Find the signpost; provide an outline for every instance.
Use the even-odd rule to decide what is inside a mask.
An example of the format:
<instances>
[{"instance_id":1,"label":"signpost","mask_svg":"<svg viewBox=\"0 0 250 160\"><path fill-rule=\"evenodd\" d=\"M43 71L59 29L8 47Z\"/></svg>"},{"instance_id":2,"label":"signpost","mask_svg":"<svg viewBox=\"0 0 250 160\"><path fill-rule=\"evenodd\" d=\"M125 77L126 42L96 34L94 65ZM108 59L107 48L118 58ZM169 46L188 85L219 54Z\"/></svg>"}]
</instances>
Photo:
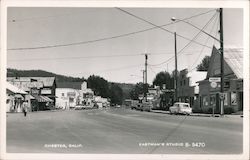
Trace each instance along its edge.
<instances>
[{"instance_id":1,"label":"signpost","mask_svg":"<svg viewBox=\"0 0 250 160\"><path fill-rule=\"evenodd\" d=\"M210 77L209 79L210 85L211 87L215 89L215 88L219 87L218 83L221 82L221 77ZM212 115L214 118L214 105L212 109L213 109L212 113L213 111ZM220 97L220 99L221 101L223 97L221 97L225 94L221 95L221 93L219 97Z\"/></svg>"}]
</instances>

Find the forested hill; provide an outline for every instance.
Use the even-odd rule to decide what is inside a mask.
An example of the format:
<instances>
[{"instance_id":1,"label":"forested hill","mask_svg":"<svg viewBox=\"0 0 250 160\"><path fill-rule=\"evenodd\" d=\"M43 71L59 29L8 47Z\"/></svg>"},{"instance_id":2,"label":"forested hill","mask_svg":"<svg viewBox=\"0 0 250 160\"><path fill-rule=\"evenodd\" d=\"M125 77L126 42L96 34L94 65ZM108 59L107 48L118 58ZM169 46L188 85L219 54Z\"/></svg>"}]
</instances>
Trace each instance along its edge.
<instances>
[{"instance_id":1,"label":"forested hill","mask_svg":"<svg viewBox=\"0 0 250 160\"><path fill-rule=\"evenodd\" d=\"M56 77L56 81L59 82L81 82L85 79L83 78L78 78L67 76L56 74L54 73L41 70L23 70L11 69L7 69L7 77Z\"/></svg>"}]
</instances>

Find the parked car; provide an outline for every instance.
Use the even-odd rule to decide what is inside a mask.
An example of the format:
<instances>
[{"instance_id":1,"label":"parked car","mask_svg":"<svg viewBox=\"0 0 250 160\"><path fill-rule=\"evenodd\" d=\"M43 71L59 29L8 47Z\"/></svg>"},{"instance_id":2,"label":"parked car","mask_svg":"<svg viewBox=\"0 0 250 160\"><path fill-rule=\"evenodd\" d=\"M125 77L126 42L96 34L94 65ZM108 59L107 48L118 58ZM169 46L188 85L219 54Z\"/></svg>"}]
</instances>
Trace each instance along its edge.
<instances>
[{"instance_id":1,"label":"parked car","mask_svg":"<svg viewBox=\"0 0 250 160\"><path fill-rule=\"evenodd\" d=\"M192 108L191 108L189 103L175 102L173 106L169 108L170 114L181 114L190 115L192 112Z\"/></svg>"},{"instance_id":2,"label":"parked car","mask_svg":"<svg viewBox=\"0 0 250 160\"><path fill-rule=\"evenodd\" d=\"M90 105L85 105L81 108L85 110L89 109L93 109L94 108Z\"/></svg>"},{"instance_id":3,"label":"parked car","mask_svg":"<svg viewBox=\"0 0 250 160\"><path fill-rule=\"evenodd\" d=\"M82 110L83 108L83 106L81 105L76 105L75 108L75 110Z\"/></svg>"},{"instance_id":4,"label":"parked car","mask_svg":"<svg viewBox=\"0 0 250 160\"><path fill-rule=\"evenodd\" d=\"M133 109L137 109L138 101L139 100L132 100L131 103L131 107L132 111Z\"/></svg>"},{"instance_id":5,"label":"parked car","mask_svg":"<svg viewBox=\"0 0 250 160\"><path fill-rule=\"evenodd\" d=\"M152 101L143 101L142 104L142 111L145 111L150 112L153 107L153 105Z\"/></svg>"}]
</instances>

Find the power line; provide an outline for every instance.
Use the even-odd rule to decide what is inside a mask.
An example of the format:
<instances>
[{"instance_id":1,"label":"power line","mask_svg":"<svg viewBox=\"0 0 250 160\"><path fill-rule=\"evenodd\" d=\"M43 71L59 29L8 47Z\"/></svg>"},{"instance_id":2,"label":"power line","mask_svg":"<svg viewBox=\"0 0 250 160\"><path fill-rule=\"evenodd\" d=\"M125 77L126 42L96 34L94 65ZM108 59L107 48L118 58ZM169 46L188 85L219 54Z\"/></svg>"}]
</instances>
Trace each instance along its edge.
<instances>
[{"instance_id":1,"label":"power line","mask_svg":"<svg viewBox=\"0 0 250 160\"><path fill-rule=\"evenodd\" d=\"M103 73L111 71L115 71L124 70L132 68L140 67L144 65L145 64L137 64L135 65L125 66L116 68L112 68L103 70L95 71L95 73ZM78 73L74 73L76 74L80 74L87 73L89 72L80 72Z\"/></svg>"},{"instance_id":2,"label":"power line","mask_svg":"<svg viewBox=\"0 0 250 160\"><path fill-rule=\"evenodd\" d=\"M125 54L123 55L108 55L92 56L85 56L69 57L64 57L48 58L42 58L26 59L20 59L8 60L11 61L37 61L52 60L61 60L76 59L89 59L102 58L106 58L121 57L136 56L141 56L141 54Z\"/></svg>"},{"instance_id":3,"label":"power line","mask_svg":"<svg viewBox=\"0 0 250 160\"><path fill-rule=\"evenodd\" d=\"M190 71L190 72L194 70L195 69L197 68L195 66L193 69L193 67L198 61L203 52L205 47L203 47L200 52L200 53L196 59L193 64L190 68L192 68ZM218 16L217 16L213 25L211 29L210 34L212 34L212 32L215 26L216 23L217 25L217 27L216 32L218 28ZM208 36L205 42L205 45L207 43L210 37ZM216 38L217 35L217 31L215 36ZM214 42L215 44L215 39Z\"/></svg>"},{"instance_id":4,"label":"power line","mask_svg":"<svg viewBox=\"0 0 250 160\"><path fill-rule=\"evenodd\" d=\"M178 55L186 48L201 34L203 29L205 29L208 25L209 24L210 24L212 20L212 18L213 20L216 15L216 12L203 27L193 38L193 39L190 40L189 43L188 43L176 54ZM150 66L158 66L166 63L175 58L175 56L172 56L172 57L161 63L152 65Z\"/></svg>"},{"instance_id":5,"label":"power line","mask_svg":"<svg viewBox=\"0 0 250 160\"><path fill-rule=\"evenodd\" d=\"M149 66L150 70L155 74L158 74L151 68L153 67Z\"/></svg>"},{"instance_id":6,"label":"power line","mask_svg":"<svg viewBox=\"0 0 250 160\"><path fill-rule=\"evenodd\" d=\"M12 62L16 62L33 61L38 61L55 60L64 60L77 59L75 60L82 59L92 59L107 58L124 57L129 57L140 56L143 54L119 54L115 55L104 55L88 56L82 56L66 57L62 57L46 58L41 58L19 59L10 59L7 61ZM156 56L160 55L173 54L172 52L166 52L164 53L151 53L150 56ZM192 53L190 52L184 52L187 53Z\"/></svg>"},{"instance_id":7,"label":"power line","mask_svg":"<svg viewBox=\"0 0 250 160\"><path fill-rule=\"evenodd\" d=\"M153 23L149 21L135 15L127 11L117 7L117 9L131 16L143 21L147 23L163 30L169 33L173 34L175 33L166 29L161 26L156 25ZM179 34L175 34L178 36L189 41L190 41L192 40ZM193 41L193 42L202 46L206 46L208 48L213 48L208 46L207 46L196 41Z\"/></svg>"},{"instance_id":8,"label":"power line","mask_svg":"<svg viewBox=\"0 0 250 160\"><path fill-rule=\"evenodd\" d=\"M199 30L202 30L200 28L193 24L189 22L181 20L183 21L181 22L183 22ZM210 34L209 34L205 31L203 30L202 32L207 35L213 38L213 39L218 41L219 43L220 41L220 40Z\"/></svg>"},{"instance_id":9,"label":"power line","mask_svg":"<svg viewBox=\"0 0 250 160\"><path fill-rule=\"evenodd\" d=\"M122 34L114 36L102 38L93 40L85 41L78 42L65 44L51 45L44 46L32 47L28 47L10 48L6 50L13 50L11 51L20 50L29 50L42 49L51 48L64 47L76 45L88 44L91 43L100 42L102 41L114 39L124 37L141 33L152 30L169 25L171 25L175 23L177 23L180 21L175 21L177 22L173 22L165 24L160 26L156 26L151 28L146 29L133 32ZM182 19L182 20L186 20L200 16L211 12L215 10L216 9L212 9L212 10L195 15L192 16L187 18ZM183 36L177 35L187 40L191 40L190 39Z\"/></svg>"},{"instance_id":10,"label":"power line","mask_svg":"<svg viewBox=\"0 0 250 160\"><path fill-rule=\"evenodd\" d=\"M36 61L53 60L61 60L78 59L90 59L103 58L107 58L124 57L129 57L140 56L143 54L125 54L121 55L117 54L118 55L106 55L90 56L85 56L69 57L64 57L48 58L41 58L25 59L11 59L7 61L18 61L16 62L25 61ZM156 53L150 55L152 56L162 55L169 54L173 54L169 52L170 53Z\"/></svg>"}]
</instances>

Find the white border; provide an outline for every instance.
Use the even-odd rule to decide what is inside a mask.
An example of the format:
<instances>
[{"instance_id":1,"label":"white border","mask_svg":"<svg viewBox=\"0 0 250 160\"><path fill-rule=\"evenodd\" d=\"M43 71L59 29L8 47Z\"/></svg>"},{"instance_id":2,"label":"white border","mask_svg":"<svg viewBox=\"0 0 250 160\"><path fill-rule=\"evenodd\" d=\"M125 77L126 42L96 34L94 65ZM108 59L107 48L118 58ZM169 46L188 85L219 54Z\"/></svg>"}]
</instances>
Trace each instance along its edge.
<instances>
[{"instance_id":1,"label":"white border","mask_svg":"<svg viewBox=\"0 0 250 160\"><path fill-rule=\"evenodd\" d=\"M243 155L218 155L196 154L192 155L176 154L156 154L152 155L132 154L104 154L106 155L100 154L14 154L6 153L6 107L0 107L1 115L0 124L1 128L0 139L1 144L0 147L0 159L39 159L112 159L142 159L146 160L157 159L220 159L222 160L227 159L232 160L241 159L239 160L249 159L249 2L247 1L199 1L158 1L148 0L126 1L114 0L106 1L102 0L96 1L84 0L86 1L54 0L7 0L3 0L1 6L1 51L0 64L1 72L0 77L1 83L0 88L1 106L5 106L6 92L5 84L6 80L6 63L7 33L7 7L143 7L147 8L152 7L161 8L165 7L170 8L217 8L221 7L226 8L240 8L244 9L244 30L243 34L244 38L244 103L243 144Z\"/></svg>"}]
</instances>

